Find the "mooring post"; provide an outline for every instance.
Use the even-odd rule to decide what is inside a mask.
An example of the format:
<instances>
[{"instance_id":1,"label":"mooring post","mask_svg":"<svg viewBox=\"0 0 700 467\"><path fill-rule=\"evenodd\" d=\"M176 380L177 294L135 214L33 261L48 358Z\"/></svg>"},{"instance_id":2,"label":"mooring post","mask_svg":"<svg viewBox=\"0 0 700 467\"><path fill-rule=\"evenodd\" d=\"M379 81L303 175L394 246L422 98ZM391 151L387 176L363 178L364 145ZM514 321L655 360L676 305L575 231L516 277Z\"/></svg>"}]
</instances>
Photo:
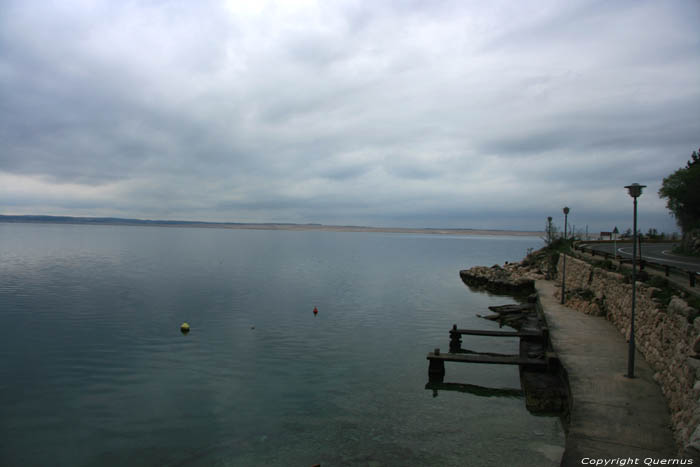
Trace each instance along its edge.
<instances>
[{"instance_id":1,"label":"mooring post","mask_svg":"<svg viewBox=\"0 0 700 467\"><path fill-rule=\"evenodd\" d=\"M689 271L689 283L690 287L695 287L696 283L696 273L691 271Z\"/></svg>"},{"instance_id":2,"label":"mooring post","mask_svg":"<svg viewBox=\"0 0 700 467\"><path fill-rule=\"evenodd\" d=\"M461 336L457 330L457 326L455 323L450 331L450 340L449 353L458 353L461 349Z\"/></svg>"},{"instance_id":3,"label":"mooring post","mask_svg":"<svg viewBox=\"0 0 700 467\"><path fill-rule=\"evenodd\" d=\"M429 381L434 382L443 382L445 373L444 361L440 359L429 359ZM435 357L440 355L440 349L435 347L434 352Z\"/></svg>"},{"instance_id":4,"label":"mooring post","mask_svg":"<svg viewBox=\"0 0 700 467\"><path fill-rule=\"evenodd\" d=\"M667 265L665 265L664 268L665 272L665 276L668 277L670 272L670 267Z\"/></svg>"}]
</instances>

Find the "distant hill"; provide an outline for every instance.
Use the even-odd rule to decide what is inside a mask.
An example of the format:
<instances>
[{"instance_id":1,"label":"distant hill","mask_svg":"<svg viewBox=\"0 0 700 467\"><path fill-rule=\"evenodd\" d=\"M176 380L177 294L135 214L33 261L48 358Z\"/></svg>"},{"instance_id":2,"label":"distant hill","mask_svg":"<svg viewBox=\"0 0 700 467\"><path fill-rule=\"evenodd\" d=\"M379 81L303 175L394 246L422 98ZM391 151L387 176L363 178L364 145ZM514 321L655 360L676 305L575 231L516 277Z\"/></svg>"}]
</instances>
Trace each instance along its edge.
<instances>
[{"instance_id":1,"label":"distant hill","mask_svg":"<svg viewBox=\"0 0 700 467\"><path fill-rule=\"evenodd\" d=\"M289 223L249 223L227 222L184 221L170 220L151 220L109 217L81 217L38 215L0 215L0 222L9 223L42 223L65 224L112 225L116 225L184 227L198 227L261 230L313 230L355 232L413 233L422 234L478 235L516 235L539 236L542 232L501 230L473 229L435 228L370 227L366 226L332 226L314 223L301 224Z\"/></svg>"},{"instance_id":2,"label":"distant hill","mask_svg":"<svg viewBox=\"0 0 700 467\"><path fill-rule=\"evenodd\" d=\"M212 224L212 223L196 221L179 221L134 219L106 217L81 217L59 216L37 215L0 215L0 222L42 223L57 223L80 224L124 224L135 225L139 224L148 225L159 225Z\"/></svg>"}]
</instances>

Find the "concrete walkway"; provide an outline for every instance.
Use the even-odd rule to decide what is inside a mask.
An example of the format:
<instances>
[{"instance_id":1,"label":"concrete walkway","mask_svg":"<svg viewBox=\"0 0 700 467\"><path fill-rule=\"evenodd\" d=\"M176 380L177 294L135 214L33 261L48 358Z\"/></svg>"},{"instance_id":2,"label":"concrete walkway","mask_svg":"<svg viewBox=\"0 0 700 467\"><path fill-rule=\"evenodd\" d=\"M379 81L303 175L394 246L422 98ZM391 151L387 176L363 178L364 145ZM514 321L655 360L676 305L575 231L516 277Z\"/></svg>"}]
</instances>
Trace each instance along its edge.
<instances>
[{"instance_id":1,"label":"concrete walkway","mask_svg":"<svg viewBox=\"0 0 700 467\"><path fill-rule=\"evenodd\" d=\"M676 447L672 437L669 415L665 400L658 385L652 378L654 373L638 351L635 358L635 379L627 378L628 343L613 325L602 317L594 317L562 306L554 294L556 285L552 282L541 280L536 282L536 287L549 329L552 345L567 372L573 401L562 466L582 465L584 458L598 459L639 458L638 464L643 465L644 458L665 459L676 457Z\"/></svg>"}]
</instances>

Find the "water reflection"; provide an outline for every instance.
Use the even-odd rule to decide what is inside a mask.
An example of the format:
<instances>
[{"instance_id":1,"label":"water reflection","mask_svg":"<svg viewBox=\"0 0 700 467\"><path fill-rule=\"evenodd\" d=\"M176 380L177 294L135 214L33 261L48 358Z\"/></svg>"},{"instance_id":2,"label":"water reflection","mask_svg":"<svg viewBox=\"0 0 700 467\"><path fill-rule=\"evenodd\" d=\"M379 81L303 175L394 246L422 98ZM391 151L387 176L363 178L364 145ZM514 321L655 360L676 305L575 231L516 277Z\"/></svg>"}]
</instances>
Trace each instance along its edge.
<instances>
[{"instance_id":1,"label":"water reflection","mask_svg":"<svg viewBox=\"0 0 700 467\"><path fill-rule=\"evenodd\" d=\"M438 390L449 391L454 391L467 393L482 397L495 397L518 398L524 398L524 393L521 389L503 388L492 388L471 384L429 381L425 386L425 390L433 390L433 397L438 397Z\"/></svg>"}]
</instances>

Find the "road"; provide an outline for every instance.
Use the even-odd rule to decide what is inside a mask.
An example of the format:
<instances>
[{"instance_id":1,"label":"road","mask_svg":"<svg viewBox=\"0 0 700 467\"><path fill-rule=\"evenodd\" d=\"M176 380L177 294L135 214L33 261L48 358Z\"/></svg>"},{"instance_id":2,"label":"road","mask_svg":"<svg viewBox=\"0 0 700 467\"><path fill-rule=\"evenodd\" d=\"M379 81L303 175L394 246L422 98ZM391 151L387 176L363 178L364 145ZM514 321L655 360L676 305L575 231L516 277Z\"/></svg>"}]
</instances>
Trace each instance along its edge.
<instances>
[{"instance_id":1,"label":"road","mask_svg":"<svg viewBox=\"0 0 700 467\"><path fill-rule=\"evenodd\" d=\"M675 244L671 243L642 243L641 249L643 259L650 261L683 269L689 271L700 272L700 258L676 255L670 252ZM624 258L632 258L632 247L631 243L625 243L617 242L617 254ZM583 244L580 246L586 246L602 252L613 254L614 244L610 243L599 244L593 243L591 244Z\"/></svg>"}]
</instances>

